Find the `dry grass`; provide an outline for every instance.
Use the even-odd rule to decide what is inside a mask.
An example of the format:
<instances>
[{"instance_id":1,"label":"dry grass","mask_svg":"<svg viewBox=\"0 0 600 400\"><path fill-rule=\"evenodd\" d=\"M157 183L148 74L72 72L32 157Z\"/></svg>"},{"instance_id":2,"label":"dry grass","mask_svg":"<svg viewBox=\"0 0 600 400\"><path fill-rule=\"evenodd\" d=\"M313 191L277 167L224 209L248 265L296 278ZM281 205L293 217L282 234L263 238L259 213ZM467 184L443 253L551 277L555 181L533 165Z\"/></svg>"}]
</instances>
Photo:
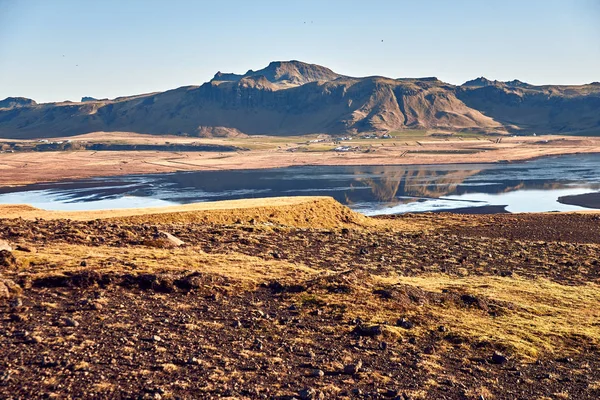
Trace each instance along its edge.
<instances>
[{"instance_id":1,"label":"dry grass","mask_svg":"<svg viewBox=\"0 0 600 400\"><path fill-rule=\"evenodd\" d=\"M68 219L82 221L98 219L111 219L121 223L189 223L232 224L236 223L255 224L272 224L298 227L327 228L346 225L372 224L369 219L348 209L329 197L279 197L273 198L234 200L199 203L168 207L95 211L68 212L58 211L46 211L23 205L0 205L0 214L3 218L44 219Z\"/></svg>"},{"instance_id":2,"label":"dry grass","mask_svg":"<svg viewBox=\"0 0 600 400\"><path fill-rule=\"evenodd\" d=\"M600 318L600 286L593 284L574 286L561 285L544 279L528 280L516 277L506 278L485 276L479 277L453 278L443 275L434 276L403 277L392 279L385 279L386 283L409 284L427 291L440 292L445 289L457 289L493 301L499 301L512 306L495 318L482 311L466 308L448 306L426 305L421 308L420 313L426 313L451 329L477 341L500 343L520 354L535 357L542 351L566 353L575 341L585 341L599 343L600 335L600 326L597 322Z\"/></svg>"}]
</instances>

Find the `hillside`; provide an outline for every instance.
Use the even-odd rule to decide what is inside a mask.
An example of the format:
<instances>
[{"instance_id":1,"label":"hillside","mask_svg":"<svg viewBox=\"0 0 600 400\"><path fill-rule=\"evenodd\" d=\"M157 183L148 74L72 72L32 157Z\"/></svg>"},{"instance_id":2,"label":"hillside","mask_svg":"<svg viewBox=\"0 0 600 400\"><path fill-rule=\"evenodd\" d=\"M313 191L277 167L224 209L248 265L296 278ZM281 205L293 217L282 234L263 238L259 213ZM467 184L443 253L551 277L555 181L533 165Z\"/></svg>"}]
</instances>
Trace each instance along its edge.
<instances>
[{"instance_id":1,"label":"hillside","mask_svg":"<svg viewBox=\"0 0 600 400\"><path fill-rule=\"evenodd\" d=\"M217 131L219 136L247 134L292 135L315 133L336 133L420 129L439 129L456 131L546 133L592 133L600 131L600 83L578 86L534 86L520 81L500 82L479 78L458 87L432 78L410 79L393 79L382 77L353 78L341 75L321 66L291 61L270 63L266 68L241 75L218 72L212 80L200 86L189 86L162 92L99 101L87 96L84 102L72 102L37 104L31 99L9 98L0 102L0 137L16 139L67 136L97 131L123 131L156 134L183 134L193 136L210 136Z\"/></svg>"},{"instance_id":2,"label":"hillside","mask_svg":"<svg viewBox=\"0 0 600 400\"><path fill-rule=\"evenodd\" d=\"M0 399L72 398L125 399L466 399L598 399L600 395L600 279L600 235L598 214L534 214L463 216L447 214L416 214L374 219L357 215L332 199L306 197L215 202L161 209L52 213L25 206L0 206L0 358Z\"/></svg>"}]
</instances>

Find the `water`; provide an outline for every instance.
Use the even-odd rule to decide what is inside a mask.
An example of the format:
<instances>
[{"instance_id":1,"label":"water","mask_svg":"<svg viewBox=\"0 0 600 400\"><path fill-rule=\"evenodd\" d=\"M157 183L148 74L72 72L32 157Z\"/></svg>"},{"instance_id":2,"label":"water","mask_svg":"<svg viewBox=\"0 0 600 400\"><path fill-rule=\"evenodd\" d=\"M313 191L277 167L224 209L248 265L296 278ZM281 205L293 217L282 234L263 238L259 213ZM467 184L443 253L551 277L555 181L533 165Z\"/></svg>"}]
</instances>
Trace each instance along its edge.
<instances>
[{"instance_id":1,"label":"water","mask_svg":"<svg viewBox=\"0 0 600 400\"><path fill-rule=\"evenodd\" d=\"M600 155L575 155L536 159L525 163L409 166L338 166L312 167L308 166L263 170L183 172L178 173L83 179L78 181L38 184L15 188L0 188L0 204L29 204L46 210L89 210L159 206L232 199L281 196L316 195L330 196L356 210L368 215L447 210L469 207L505 206L508 212L577 211L585 208L557 203L559 196L583 194L600 190Z\"/></svg>"}]
</instances>

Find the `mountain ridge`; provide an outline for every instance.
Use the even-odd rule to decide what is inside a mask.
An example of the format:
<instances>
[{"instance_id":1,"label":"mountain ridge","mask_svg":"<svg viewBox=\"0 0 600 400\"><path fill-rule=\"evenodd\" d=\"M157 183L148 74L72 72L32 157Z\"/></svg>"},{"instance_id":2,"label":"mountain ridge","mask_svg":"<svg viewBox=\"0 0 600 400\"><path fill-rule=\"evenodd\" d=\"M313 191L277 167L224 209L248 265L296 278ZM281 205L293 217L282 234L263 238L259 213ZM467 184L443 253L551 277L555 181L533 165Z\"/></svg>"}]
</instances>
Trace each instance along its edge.
<instances>
[{"instance_id":1,"label":"mountain ridge","mask_svg":"<svg viewBox=\"0 0 600 400\"><path fill-rule=\"evenodd\" d=\"M40 103L24 98L10 98L0 101L0 137L16 139L67 136L97 131L128 131L142 133L206 136L213 132L243 134L293 135L316 133L332 134L413 129L436 129L452 131L471 131L493 133L542 133L600 132L600 87L597 83L567 86L553 85L536 86L516 80L506 82L494 81L481 77L455 86L433 77L419 78L390 78L379 76L357 78L339 74L326 67L294 61L272 61L266 68L241 74L218 72L210 81L198 86L186 86L166 91L98 100L88 97L82 102Z\"/></svg>"}]
</instances>

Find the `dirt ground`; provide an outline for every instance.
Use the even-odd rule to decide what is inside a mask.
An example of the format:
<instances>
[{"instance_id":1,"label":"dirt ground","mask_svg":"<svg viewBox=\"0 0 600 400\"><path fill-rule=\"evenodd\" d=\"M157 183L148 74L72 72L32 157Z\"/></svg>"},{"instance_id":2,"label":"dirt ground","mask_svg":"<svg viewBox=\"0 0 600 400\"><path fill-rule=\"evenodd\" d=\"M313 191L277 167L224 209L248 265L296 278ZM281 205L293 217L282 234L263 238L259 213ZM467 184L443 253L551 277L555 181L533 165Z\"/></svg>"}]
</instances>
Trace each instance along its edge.
<instances>
[{"instance_id":1,"label":"dirt ground","mask_svg":"<svg viewBox=\"0 0 600 400\"><path fill-rule=\"evenodd\" d=\"M11 218L0 219L0 244L12 248L0 252L0 398L194 399L198 398L265 399L596 399L600 397L600 216L596 213L492 215L423 214L371 219L357 214L328 198L303 198L205 204L198 208L138 211L134 213L84 212L70 214L40 213L26 206L27 219L17 218L19 209L12 207Z\"/></svg>"},{"instance_id":2,"label":"dirt ground","mask_svg":"<svg viewBox=\"0 0 600 400\"><path fill-rule=\"evenodd\" d=\"M561 137L555 136L521 137L505 137L497 144L499 138L486 136L439 138L426 135L405 137L401 134L389 139L344 141L341 145L360 147L358 152L337 152L332 150L337 146L331 143L307 143L315 137L257 137L222 139L206 139L171 137L161 137L123 133L95 133L73 138L69 140L100 141L146 144L159 143L206 143L235 145L248 150L227 153L209 152L108 151L22 152L0 154L0 187L61 180L69 180L101 176L207 170L260 169L302 165L401 165L467 163L487 163L525 160L543 156L564 154L600 152L600 138Z\"/></svg>"}]
</instances>

